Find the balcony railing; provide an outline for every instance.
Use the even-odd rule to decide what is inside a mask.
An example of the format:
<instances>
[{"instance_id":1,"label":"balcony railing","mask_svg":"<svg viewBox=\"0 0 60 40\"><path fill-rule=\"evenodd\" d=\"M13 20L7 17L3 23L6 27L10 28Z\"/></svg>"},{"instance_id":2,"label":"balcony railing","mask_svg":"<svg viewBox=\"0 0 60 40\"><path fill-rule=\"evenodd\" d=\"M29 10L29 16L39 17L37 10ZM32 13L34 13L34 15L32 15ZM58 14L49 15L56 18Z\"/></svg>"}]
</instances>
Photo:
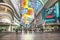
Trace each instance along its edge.
<instances>
[{"instance_id":1,"label":"balcony railing","mask_svg":"<svg viewBox=\"0 0 60 40\"><path fill-rule=\"evenodd\" d=\"M3 19L6 21L5 19L6 19L12 22L14 18L14 11L12 7L8 4L4 3L0 3L0 19ZM0 21L1 21L2 20L0 20ZM8 23L8 22L7 21L7 23ZM11 23L10 22L10 24L11 24Z\"/></svg>"}]
</instances>

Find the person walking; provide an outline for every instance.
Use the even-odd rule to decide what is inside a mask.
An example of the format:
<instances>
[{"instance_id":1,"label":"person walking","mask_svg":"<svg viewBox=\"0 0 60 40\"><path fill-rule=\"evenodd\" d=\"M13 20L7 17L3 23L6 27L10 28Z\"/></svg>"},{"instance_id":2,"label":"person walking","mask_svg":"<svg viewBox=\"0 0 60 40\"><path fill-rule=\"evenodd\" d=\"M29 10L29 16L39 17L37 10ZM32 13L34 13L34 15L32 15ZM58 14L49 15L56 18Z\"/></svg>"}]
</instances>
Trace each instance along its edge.
<instances>
[{"instance_id":1,"label":"person walking","mask_svg":"<svg viewBox=\"0 0 60 40\"><path fill-rule=\"evenodd\" d=\"M18 34L18 30L16 28L16 34Z\"/></svg>"}]
</instances>

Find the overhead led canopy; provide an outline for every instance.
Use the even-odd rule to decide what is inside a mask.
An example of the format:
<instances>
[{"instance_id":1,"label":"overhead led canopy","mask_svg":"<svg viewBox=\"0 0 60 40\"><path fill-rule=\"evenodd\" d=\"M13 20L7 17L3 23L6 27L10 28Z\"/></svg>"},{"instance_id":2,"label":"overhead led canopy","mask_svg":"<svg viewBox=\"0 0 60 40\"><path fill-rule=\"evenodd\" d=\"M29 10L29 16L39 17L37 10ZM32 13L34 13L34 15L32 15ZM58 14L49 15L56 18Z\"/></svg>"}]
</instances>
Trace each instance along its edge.
<instances>
[{"instance_id":1,"label":"overhead led canopy","mask_svg":"<svg viewBox=\"0 0 60 40\"><path fill-rule=\"evenodd\" d=\"M28 8L28 12L27 13L28 15L32 15L34 12L33 8Z\"/></svg>"},{"instance_id":2,"label":"overhead led canopy","mask_svg":"<svg viewBox=\"0 0 60 40\"><path fill-rule=\"evenodd\" d=\"M45 4L48 0L40 0L40 1L44 6Z\"/></svg>"},{"instance_id":3,"label":"overhead led canopy","mask_svg":"<svg viewBox=\"0 0 60 40\"><path fill-rule=\"evenodd\" d=\"M42 4L43 0L42 1L42 2L40 0L20 0L21 9L20 7L21 11L22 9L21 13L24 19L25 23L27 23L31 22L34 18L34 17L35 12L37 16L38 13L42 8L44 4L43 3Z\"/></svg>"},{"instance_id":4,"label":"overhead led canopy","mask_svg":"<svg viewBox=\"0 0 60 40\"><path fill-rule=\"evenodd\" d=\"M26 24L31 23L29 22L33 20L29 20L32 19L32 16L27 14L25 14L23 15L24 19L24 20ZM31 19L29 19L29 18L30 18Z\"/></svg>"},{"instance_id":5,"label":"overhead led canopy","mask_svg":"<svg viewBox=\"0 0 60 40\"><path fill-rule=\"evenodd\" d=\"M26 8L23 10L21 10L21 14L23 15L23 14L27 13L28 9Z\"/></svg>"},{"instance_id":6,"label":"overhead led canopy","mask_svg":"<svg viewBox=\"0 0 60 40\"><path fill-rule=\"evenodd\" d=\"M24 8L28 8L28 0L23 0L22 8L23 7Z\"/></svg>"},{"instance_id":7,"label":"overhead led canopy","mask_svg":"<svg viewBox=\"0 0 60 40\"><path fill-rule=\"evenodd\" d=\"M43 6L41 2L39 1L41 0L36 0L35 9L34 7L36 15L37 15L40 10L41 10Z\"/></svg>"}]
</instances>

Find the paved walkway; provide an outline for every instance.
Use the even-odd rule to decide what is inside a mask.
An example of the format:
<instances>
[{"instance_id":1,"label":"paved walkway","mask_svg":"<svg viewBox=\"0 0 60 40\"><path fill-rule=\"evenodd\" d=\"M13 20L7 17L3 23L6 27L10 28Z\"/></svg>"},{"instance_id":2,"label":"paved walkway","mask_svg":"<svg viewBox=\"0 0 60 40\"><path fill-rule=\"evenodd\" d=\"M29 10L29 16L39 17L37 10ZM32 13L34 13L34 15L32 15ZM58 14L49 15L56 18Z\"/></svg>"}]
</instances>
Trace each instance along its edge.
<instances>
[{"instance_id":1,"label":"paved walkway","mask_svg":"<svg viewBox=\"0 0 60 40\"><path fill-rule=\"evenodd\" d=\"M25 33L21 33L23 34L19 33L18 34L14 33L8 33L10 34L6 33L6 35L2 36L0 36L0 40L60 40L60 33L26 33L28 34Z\"/></svg>"}]
</instances>

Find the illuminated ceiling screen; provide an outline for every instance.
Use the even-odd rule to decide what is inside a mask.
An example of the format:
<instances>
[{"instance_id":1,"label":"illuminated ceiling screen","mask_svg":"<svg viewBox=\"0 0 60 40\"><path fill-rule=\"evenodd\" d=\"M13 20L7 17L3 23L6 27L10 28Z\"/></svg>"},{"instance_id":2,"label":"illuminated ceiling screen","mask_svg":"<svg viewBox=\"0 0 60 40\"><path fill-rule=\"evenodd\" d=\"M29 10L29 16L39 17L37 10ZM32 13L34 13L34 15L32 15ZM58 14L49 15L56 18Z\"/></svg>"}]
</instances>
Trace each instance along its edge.
<instances>
[{"instance_id":1,"label":"illuminated ceiling screen","mask_svg":"<svg viewBox=\"0 0 60 40\"><path fill-rule=\"evenodd\" d=\"M40 1L44 6L45 4L48 0L40 0Z\"/></svg>"},{"instance_id":2,"label":"illuminated ceiling screen","mask_svg":"<svg viewBox=\"0 0 60 40\"><path fill-rule=\"evenodd\" d=\"M43 4L40 2L40 0L20 0L20 4L21 6L20 5L21 13L23 17L23 15L26 14L26 17L25 20L27 20L26 22L32 21L34 19L34 15L36 13L36 16L43 6ZM31 16L31 18L29 16ZM27 15L28 15L28 16ZM28 20L27 20L28 19Z\"/></svg>"},{"instance_id":3,"label":"illuminated ceiling screen","mask_svg":"<svg viewBox=\"0 0 60 40\"><path fill-rule=\"evenodd\" d=\"M39 1L37 1L36 4L35 9L36 15L37 15L39 11L40 11L43 6L41 2Z\"/></svg>"},{"instance_id":4,"label":"illuminated ceiling screen","mask_svg":"<svg viewBox=\"0 0 60 40\"><path fill-rule=\"evenodd\" d=\"M41 0L36 0L32 1L34 0L29 0L29 7L33 8L35 13L36 13L36 16L41 9L43 5L42 4L40 1Z\"/></svg>"}]
</instances>

